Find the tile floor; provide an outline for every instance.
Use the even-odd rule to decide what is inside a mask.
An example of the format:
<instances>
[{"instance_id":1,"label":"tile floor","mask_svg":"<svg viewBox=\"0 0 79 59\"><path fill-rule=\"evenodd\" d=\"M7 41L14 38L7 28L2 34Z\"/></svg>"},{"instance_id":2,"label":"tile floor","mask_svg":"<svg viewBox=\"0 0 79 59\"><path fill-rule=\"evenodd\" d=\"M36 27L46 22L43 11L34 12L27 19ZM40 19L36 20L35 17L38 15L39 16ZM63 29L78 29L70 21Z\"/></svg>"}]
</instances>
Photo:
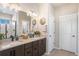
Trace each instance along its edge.
<instances>
[{"instance_id":1,"label":"tile floor","mask_svg":"<svg viewBox=\"0 0 79 59\"><path fill-rule=\"evenodd\" d=\"M47 55L43 55L46 56L78 56L73 53L68 51L67 51L60 49L53 49L55 50L51 51L51 53Z\"/></svg>"}]
</instances>

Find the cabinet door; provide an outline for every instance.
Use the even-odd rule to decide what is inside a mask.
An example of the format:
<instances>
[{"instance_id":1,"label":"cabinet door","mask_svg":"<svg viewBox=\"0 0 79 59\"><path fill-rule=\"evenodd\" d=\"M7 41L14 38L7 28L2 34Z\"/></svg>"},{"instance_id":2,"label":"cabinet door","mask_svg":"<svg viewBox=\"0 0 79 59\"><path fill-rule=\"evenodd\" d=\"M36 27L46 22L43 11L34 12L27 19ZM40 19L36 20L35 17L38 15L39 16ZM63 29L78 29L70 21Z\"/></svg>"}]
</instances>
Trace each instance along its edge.
<instances>
[{"instance_id":1,"label":"cabinet door","mask_svg":"<svg viewBox=\"0 0 79 59\"><path fill-rule=\"evenodd\" d=\"M12 56L12 54L11 49L7 49L7 50L0 51L0 56Z\"/></svg>"},{"instance_id":2,"label":"cabinet door","mask_svg":"<svg viewBox=\"0 0 79 59\"><path fill-rule=\"evenodd\" d=\"M39 41L35 41L34 43L33 41L33 56L39 56Z\"/></svg>"},{"instance_id":3,"label":"cabinet door","mask_svg":"<svg viewBox=\"0 0 79 59\"><path fill-rule=\"evenodd\" d=\"M43 47L45 53L46 50L46 38L44 38L43 41Z\"/></svg>"},{"instance_id":4,"label":"cabinet door","mask_svg":"<svg viewBox=\"0 0 79 59\"><path fill-rule=\"evenodd\" d=\"M43 55L46 51L46 38L45 38L39 41L39 55Z\"/></svg>"},{"instance_id":5,"label":"cabinet door","mask_svg":"<svg viewBox=\"0 0 79 59\"><path fill-rule=\"evenodd\" d=\"M39 47L38 46L34 46L33 49L33 56L39 56Z\"/></svg>"},{"instance_id":6,"label":"cabinet door","mask_svg":"<svg viewBox=\"0 0 79 59\"><path fill-rule=\"evenodd\" d=\"M15 56L24 56L24 45L20 45L22 46L18 46L14 48L14 52Z\"/></svg>"},{"instance_id":7,"label":"cabinet door","mask_svg":"<svg viewBox=\"0 0 79 59\"><path fill-rule=\"evenodd\" d=\"M32 56L33 55L32 48L32 43L27 43L29 44L25 44L24 47L25 53L24 51L25 56Z\"/></svg>"},{"instance_id":8,"label":"cabinet door","mask_svg":"<svg viewBox=\"0 0 79 59\"><path fill-rule=\"evenodd\" d=\"M43 40L40 40L39 43L39 55L43 55Z\"/></svg>"},{"instance_id":9,"label":"cabinet door","mask_svg":"<svg viewBox=\"0 0 79 59\"><path fill-rule=\"evenodd\" d=\"M10 49L4 50L0 52L0 56L24 56L24 46L22 45L20 46L14 47Z\"/></svg>"},{"instance_id":10,"label":"cabinet door","mask_svg":"<svg viewBox=\"0 0 79 59\"><path fill-rule=\"evenodd\" d=\"M25 49L25 56L32 56L33 55L32 52L32 47Z\"/></svg>"}]
</instances>

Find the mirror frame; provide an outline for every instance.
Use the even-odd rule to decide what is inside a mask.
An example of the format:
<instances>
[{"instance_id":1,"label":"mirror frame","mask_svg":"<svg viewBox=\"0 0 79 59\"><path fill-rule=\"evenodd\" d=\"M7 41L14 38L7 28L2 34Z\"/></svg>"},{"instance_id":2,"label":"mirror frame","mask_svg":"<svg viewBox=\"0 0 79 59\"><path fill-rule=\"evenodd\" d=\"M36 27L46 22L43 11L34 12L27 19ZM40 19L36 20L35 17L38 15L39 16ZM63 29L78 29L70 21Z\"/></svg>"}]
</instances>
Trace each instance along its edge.
<instances>
[{"instance_id":1,"label":"mirror frame","mask_svg":"<svg viewBox=\"0 0 79 59\"><path fill-rule=\"evenodd\" d=\"M46 19L44 17L40 19L40 24L43 25L46 23Z\"/></svg>"}]
</instances>

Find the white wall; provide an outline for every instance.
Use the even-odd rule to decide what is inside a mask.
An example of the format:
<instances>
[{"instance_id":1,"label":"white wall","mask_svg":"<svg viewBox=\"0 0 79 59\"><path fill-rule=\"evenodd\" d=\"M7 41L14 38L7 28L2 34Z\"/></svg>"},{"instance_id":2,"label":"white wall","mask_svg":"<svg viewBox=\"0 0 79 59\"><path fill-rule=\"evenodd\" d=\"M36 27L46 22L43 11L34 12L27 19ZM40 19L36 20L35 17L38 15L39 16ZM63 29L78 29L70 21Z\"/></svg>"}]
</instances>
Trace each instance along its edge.
<instances>
[{"instance_id":1,"label":"white wall","mask_svg":"<svg viewBox=\"0 0 79 59\"><path fill-rule=\"evenodd\" d=\"M55 26L54 19L55 21L54 14L54 9L51 5L50 3L48 11L48 41L47 39L48 45L48 52L50 52L54 49L55 45L54 47L54 42L55 36L54 38L55 34Z\"/></svg>"},{"instance_id":2,"label":"white wall","mask_svg":"<svg viewBox=\"0 0 79 59\"><path fill-rule=\"evenodd\" d=\"M19 3L17 4L18 3L14 4L18 6L22 9L20 10L29 11L29 10L37 14L38 15L39 13L39 9L40 3Z\"/></svg>"},{"instance_id":3,"label":"white wall","mask_svg":"<svg viewBox=\"0 0 79 59\"><path fill-rule=\"evenodd\" d=\"M54 10L51 6L51 4L42 4L41 3L40 8L39 16L42 17L42 16L46 18L47 30L47 39L46 43L48 44L46 44L47 50L47 54L48 52L49 54L50 50L51 52L54 47L54 43L53 45L54 41L54 34L53 36L54 32ZM41 27L41 26L40 25L40 27ZM50 36L51 36L51 37L50 38Z\"/></svg>"},{"instance_id":4,"label":"white wall","mask_svg":"<svg viewBox=\"0 0 79 59\"><path fill-rule=\"evenodd\" d=\"M48 4L44 3L42 4L40 4L39 11L39 16L38 25L38 29L42 31L43 33L43 31L47 31L48 19ZM43 17L44 17L46 22L45 25L41 25L40 23L40 19ZM45 32L45 34L46 34L46 33Z\"/></svg>"},{"instance_id":5,"label":"white wall","mask_svg":"<svg viewBox=\"0 0 79 59\"><path fill-rule=\"evenodd\" d=\"M79 54L79 4L78 6L78 56Z\"/></svg>"}]
</instances>

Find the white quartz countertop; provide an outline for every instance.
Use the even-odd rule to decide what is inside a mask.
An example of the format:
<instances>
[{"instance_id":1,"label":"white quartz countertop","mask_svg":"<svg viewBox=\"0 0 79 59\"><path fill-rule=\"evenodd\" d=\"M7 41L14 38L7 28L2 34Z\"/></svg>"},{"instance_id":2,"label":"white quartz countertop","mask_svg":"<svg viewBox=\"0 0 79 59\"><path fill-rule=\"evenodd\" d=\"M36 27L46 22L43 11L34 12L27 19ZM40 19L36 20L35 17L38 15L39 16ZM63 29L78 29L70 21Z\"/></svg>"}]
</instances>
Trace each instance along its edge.
<instances>
[{"instance_id":1,"label":"white quartz countertop","mask_svg":"<svg viewBox=\"0 0 79 59\"><path fill-rule=\"evenodd\" d=\"M20 39L17 41L13 41L13 42L9 40L0 41L0 51L1 51L14 47L24 44L25 44L38 40L42 40L40 39L45 38L45 36L41 36L41 37L30 38L26 39Z\"/></svg>"}]
</instances>

